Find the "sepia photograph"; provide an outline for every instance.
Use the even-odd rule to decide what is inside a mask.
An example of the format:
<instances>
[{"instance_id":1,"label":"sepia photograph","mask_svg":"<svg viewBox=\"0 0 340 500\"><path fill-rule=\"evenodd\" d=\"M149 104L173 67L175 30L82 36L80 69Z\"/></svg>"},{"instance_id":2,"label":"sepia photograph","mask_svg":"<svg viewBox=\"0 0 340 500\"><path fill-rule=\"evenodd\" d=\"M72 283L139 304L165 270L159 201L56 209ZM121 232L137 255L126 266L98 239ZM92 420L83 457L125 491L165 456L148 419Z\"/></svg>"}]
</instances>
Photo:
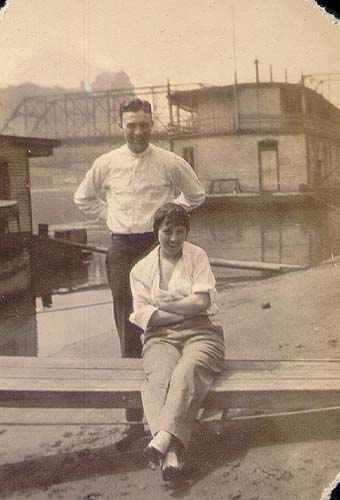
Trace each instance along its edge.
<instances>
[{"instance_id":1,"label":"sepia photograph","mask_svg":"<svg viewBox=\"0 0 340 500\"><path fill-rule=\"evenodd\" d=\"M273 500L340 500L340 20L316 0L156 0L9 0L0 2L0 358L0 499L17 500Z\"/></svg>"}]
</instances>

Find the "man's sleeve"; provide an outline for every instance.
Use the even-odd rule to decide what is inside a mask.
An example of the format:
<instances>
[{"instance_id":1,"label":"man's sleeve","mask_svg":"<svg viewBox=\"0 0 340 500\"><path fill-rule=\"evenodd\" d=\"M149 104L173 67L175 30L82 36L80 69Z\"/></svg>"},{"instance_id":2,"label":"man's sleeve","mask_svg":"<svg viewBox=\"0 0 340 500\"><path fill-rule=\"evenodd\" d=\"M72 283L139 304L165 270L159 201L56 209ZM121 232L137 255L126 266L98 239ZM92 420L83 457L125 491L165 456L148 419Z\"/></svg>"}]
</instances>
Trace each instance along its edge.
<instances>
[{"instance_id":1,"label":"man's sleeve","mask_svg":"<svg viewBox=\"0 0 340 500\"><path fill-rule=\"evenodd\" d=\"M176 155L175 157L174 174L174 180L175 186L181 193L174 201L188 210L192 210L200 206L205 201L205 192L203 187L192 168L184 159Z\"/></svg>"},{"instance_id":2,"label":"man's sleeve","mask_svg":"<svg viewBox=\"0 0 340 500\"><path fill-rule=\"evenodd\" d=\"M133 311L129 318L130 321L146 331L149 322L151 317L157 309L156 307L152 305L150 298L150 292L147 287L143 282L137 275L134 269L130 272L130 281L131 289L133 300Z\"/></svg>"},{"instance_id":3,"label":"man's sleeve","mask_svg":"<svg viewBox=\"0 0 340 500\"><path fill-rule=\"evenodd\" d=\"M101 164L100 159L95 161L91 169L86 174L84 179L77 189L74 195L74 201L80 210L97 218L107 220L107 203L99 197L100 192L102 191L105 165Z\"/></svg>"}]
</instances>

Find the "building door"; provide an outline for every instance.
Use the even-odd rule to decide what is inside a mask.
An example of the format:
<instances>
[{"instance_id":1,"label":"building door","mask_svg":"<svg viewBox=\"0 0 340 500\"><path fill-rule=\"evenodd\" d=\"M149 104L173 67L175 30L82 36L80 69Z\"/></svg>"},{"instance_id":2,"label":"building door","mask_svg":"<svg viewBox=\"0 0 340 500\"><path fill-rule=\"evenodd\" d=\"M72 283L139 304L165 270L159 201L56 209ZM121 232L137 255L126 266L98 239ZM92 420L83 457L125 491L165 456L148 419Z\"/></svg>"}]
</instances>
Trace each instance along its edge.
<instances>
[{"instance_id":1,"label":"building door","mask_svg":"<svg viewBox=\"0 0 340 500\"><path fill-rule=\"evenodd\" d=\"M282 254L282 240L281 227L270 226L270 227L261 228L262 257L262 261L267 262L281 262Z\"/></svg>"},{"instance_id":2,"label":"building door","mask_svg":"<svg viewBox=\"0 0 340 500\"><path fill-rule=\"evenodd\" d=\"M5 200L10 198L10 185L9 172L8 163L6 162L1 162L0 160L0 199L1 199Z\"/></svg>"},{"instance_id":3,"label":"building door","mask_svg":"<svg viewBox=\"0 0 340 500\"><path fill-rule=\"evenodd\" d=\"M265 140L263 141L259 141L258 146L259 169L260 189L262 191L273 192L280 190L279 163L278 165L278 142L274 140Z\"/></svg>"}]
</instances>

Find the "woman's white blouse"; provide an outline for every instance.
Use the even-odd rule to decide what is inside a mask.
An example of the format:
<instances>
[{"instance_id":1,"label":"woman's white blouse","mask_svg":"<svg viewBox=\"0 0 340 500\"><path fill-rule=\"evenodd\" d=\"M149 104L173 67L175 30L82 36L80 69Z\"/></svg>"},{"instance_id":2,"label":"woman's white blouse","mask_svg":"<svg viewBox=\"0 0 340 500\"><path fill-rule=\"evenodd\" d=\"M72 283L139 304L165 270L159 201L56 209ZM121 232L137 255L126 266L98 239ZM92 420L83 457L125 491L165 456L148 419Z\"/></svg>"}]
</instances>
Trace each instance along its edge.
<instances>
[{"instance_id":1,"label":"woman's white blouse","mask_svg":"<svg viewBox=\"0 0 340 500\"><path fill-rule=\"evenodd\" d=\"M130 316L130 321L146 331L152 314L157 310L157 301L162 300L162 301L178 299L200 292L205 292L210 294L211 305L207 311L207 314L215 314L218 310L215 302L217 298L217 292L215 288L215 279L210 267L207 255L205 251L199 247L188 242L184 242L182 256L176 265L168 285L168 290L160 289L159 250L159 246L154 249L143 259L134 266L130 274L130 280L133 299L133 312Z\"/></svg>"}]
</instances>

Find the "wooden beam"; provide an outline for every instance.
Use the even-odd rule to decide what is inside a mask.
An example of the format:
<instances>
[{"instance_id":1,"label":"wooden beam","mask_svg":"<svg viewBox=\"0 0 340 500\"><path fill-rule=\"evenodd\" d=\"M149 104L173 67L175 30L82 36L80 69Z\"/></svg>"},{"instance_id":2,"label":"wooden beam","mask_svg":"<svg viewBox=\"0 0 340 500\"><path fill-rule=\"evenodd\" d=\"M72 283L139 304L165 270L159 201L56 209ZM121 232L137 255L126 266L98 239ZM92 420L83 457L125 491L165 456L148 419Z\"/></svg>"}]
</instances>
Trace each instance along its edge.
<instances>
[{"instance_id":1,"label":"wooden beam","mask_svg":"<svg viewBox=\"0 0 340 500\"><path fill-rule=\"evenodd\" d=\"M279 273L287 271L294 271L306 269L305 267L299 265L276 263L249 261L243 261L215 258L209 258L209 261L212 266L218 267L249 270L274 272ZM55 238L49 237L50 240L58 244L79 248L89 251L107 254L107 248L84 244L79 243L60 238Z\"/></svg>"},{"instance_id":2,"label":"wooden beam","mask_svg":"<svg viewBox=\"0 0 340 500\"><path fill-rule=\"evenodd\" d=\"M209 261L212 266L219 267L229 268L250 270L261 271L269 271L278 273L286 271L294 271L306 269L306 268L302 266L296 265L277 263L262 262L250 261L244 261L232 260L216 258L209 258Z\"/></svg>"},{"instance_id":3,"label":"wooden beam","mask_svg":"<svg viewBox=\"0 0 340 500\"><path fill-rule=\"evenodd\" d=\"M0 407L52 408L141 408L140 390L144 377L140 359L95 359L91 360L22 358L0 357ZM206 408L241 408L272 409L276 411L291 409L296 410L340 405L340 359L332 360L294 360L290 361L226 360L221 374L213 385L202 406Z\"/></svg>"}]
</instances>

